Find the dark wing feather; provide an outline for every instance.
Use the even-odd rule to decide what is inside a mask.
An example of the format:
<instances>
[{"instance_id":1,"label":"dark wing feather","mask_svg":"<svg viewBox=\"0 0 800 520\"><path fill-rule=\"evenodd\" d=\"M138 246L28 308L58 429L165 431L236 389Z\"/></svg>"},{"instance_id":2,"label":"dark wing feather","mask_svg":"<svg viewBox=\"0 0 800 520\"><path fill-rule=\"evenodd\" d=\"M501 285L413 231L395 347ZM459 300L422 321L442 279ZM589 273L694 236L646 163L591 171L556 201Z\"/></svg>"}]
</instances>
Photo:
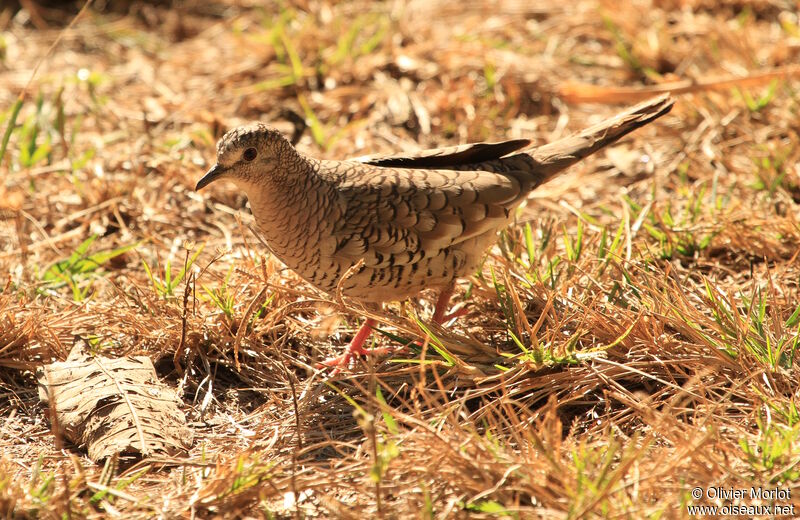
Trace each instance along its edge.
<instances>
[{"instance_id":1,"label":"dark wing feather","mask_svg":"<svg viewBox=\"0 0 800 520\"><path fill-rule=\"evenodd\" d=\"M412 154L402 154L366 157L358 160L363 163L382 167L440 169L447 169L460 166L494 160L531 145L530 139L517 139L494 143L477 143L425 150Z\"/></svg>"}]
</instances>

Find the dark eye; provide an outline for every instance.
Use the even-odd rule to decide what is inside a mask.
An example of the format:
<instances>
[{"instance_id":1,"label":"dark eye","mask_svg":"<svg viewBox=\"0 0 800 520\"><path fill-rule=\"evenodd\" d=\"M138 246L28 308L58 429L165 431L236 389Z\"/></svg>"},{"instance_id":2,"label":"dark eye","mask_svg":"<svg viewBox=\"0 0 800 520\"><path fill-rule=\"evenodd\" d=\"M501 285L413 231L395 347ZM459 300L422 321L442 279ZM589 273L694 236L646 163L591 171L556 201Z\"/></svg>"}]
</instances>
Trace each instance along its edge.
<instances>
[{"instance_id":1,"label":"dark eye","mask_svg":"<svg viewBox=\"0 0 800 520\"><path fill-rule=\"evenodd\" d=\"M252 161L256 158L257 154L257 150L254 148L249 148L244 151L243 157L244 159L245 160L249 162Z\"/></svg>"}]
</instances>

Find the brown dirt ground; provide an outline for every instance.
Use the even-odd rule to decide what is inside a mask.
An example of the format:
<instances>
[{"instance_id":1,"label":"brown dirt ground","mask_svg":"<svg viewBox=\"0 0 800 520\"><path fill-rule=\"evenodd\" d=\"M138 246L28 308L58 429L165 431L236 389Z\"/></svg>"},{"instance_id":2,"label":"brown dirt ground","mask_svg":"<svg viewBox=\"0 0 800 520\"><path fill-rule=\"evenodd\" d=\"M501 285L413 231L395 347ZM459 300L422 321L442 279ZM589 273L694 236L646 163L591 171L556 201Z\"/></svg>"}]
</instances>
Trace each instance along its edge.
<instances>
[{"instance_id":1,"label":"brown dirt ground","mask_svg":"<svg viewBox=\"0 0 800 520\"><path fill-rule=\"evenodd\" d=\"M723 500L691 497L692 488L786 489L790 498L733 500L730 504L795 506L800 500L800 414L796 408L800 229L800 95L800 5L793 1L587 0L560 3L416 0L409 2L322 1L96 2L69 28L79 6L27 0L0 7L0 130L8 127L16 99L25 94L0 171L0 512L8 518L148 517L627 518L685 518L690 504L723 505ZM443 346L377 360L334 378L313 369L314 362L343 349L361 319L356 305L322 296L263 252L242 194L223 182L197 194L192 187L214 158L214 142L227 128L260 119L299 136L298 149L320 157L337 158L525 136L544 144L663 90L676 94L674 111L533 193L476 276L460 284L455 300L470 312L448 328L432 330ZM110 474L57 432L37 394L36 369L65 357L78 341L105 356L147 355L177 396L196 438L188 454L122 459ZM380 316L387 333L420 339L431 309L430 294L419 300L389 305ZM198 252L184 279L173 281L188 259Z\"/></svg>"}]
</instances>

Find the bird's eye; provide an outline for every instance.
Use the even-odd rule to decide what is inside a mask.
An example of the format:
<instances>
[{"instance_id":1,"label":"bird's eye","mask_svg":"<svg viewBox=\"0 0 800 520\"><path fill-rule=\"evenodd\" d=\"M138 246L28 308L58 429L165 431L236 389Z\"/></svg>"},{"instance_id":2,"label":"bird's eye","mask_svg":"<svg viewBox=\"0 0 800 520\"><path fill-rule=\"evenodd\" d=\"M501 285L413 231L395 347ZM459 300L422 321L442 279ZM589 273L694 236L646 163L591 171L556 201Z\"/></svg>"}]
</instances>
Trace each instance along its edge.
<instances>
[{"instance_id":1,"label":"bird's eye","mask_svg":"<svg viewBox=\"0 0 800 520\"><path fill-rule=\"evenodd\" d=\"M252 161L256 158L257 154L257 150L254 148L249 148L244 151L243 158L248 162Z\"/></svg>"}]
</instances>

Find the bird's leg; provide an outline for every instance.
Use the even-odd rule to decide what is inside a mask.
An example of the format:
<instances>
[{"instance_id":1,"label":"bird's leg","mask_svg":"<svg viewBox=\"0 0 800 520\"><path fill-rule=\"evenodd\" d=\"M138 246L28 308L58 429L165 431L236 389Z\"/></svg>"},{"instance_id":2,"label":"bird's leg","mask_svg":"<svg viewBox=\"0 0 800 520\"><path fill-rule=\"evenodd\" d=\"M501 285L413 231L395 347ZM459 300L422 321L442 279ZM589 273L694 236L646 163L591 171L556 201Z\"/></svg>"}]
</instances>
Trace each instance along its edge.
<instances>
[{"instance_id":1,"label":"bird's leg","mask_svg":"<svg viewBox=\"0 0 800 520\"><path fill-rule=\"evenodd\" d=\"M354 356L365 355L369 353L364 346L372 331L375 322L372 318L367 318L349 344L346 351L343 355L328 359L320 363L319 367L327 366L328 367L335 367L339 368L348 366L350 361Z\"/></svg>"},{"instance_id":2,"label":"bird's leg","mask_svg":"<svg viewBox=\"0 0 800 520\"><path fill-rule=\"evenodd\" d=\"M466 309L462 309L447 315L445 313L448 307L449 301L454 293L455 284L451 283L440 292L434 311L432 319L434 323L439 325L455 317L459 317L464 315L468 312Z\"/></svg>"},{"instance_id":3,"label":"bird's leg","mask_svg":"<svg viewBox=\"0 0 800 520\"><path fill-rule=\"evenodd\" d=\"M455 284L451 283L443 289L439 294L432 318L432 321L438 325L440 325L453 318L463 316L468 312L466 308L463 308L455 312L449 314L445 314L450 299L454 293ZM420 341L412 342L416 347L422 347L422 343Z\"/></svg>"},{"instance_id":4,"label":"bird's leg","mask_svg":"<svg viewBox=\"0 0 800 520\"><path fill-rule=\"evenodd\" d=\"M379 355L396 352L405 349L407 346L366 349L364 346L376 324L374 319L368 317L362 325L348 346L346 352L342 355L328 359L318 364L316 368L328 367L335 368L334 375L342 368L346 368L354 357L370 355ZM443 289L439 294L432 318L435 323L439 325L452 318L464 315L467 311L463 309L450 314L445 314L451 297L454 293L455 284L451 283Z\"/></svg>"},{"instance_id":5,"label":"bird's leg","mask_svg":"<svg viewBox=\"0 0 800 520\"><path fill-rule=\"evenodd\" d=\"M461 309L453 313L445 315L450 299L454 293L455 282L452 282L440 291L437 300L432 318L432 320L435 324L440 325L454 317L458 317L467 313L466 309ZM411 343L416 347L421 348L423 343L419 340Z\"/></svg>"},{"instance_id":6,"label":"bird's leg","mask_svg":"<svg viewBox=\"0 0 800 520\"><path fill-rule=\"evenodd\" d=\"M365 355L380 355L396 351L396 348L380 348L366 349L364 346L376 324L375 319L367 318L351 341L343 355L328 359L320 363L316 368L329 367L335 368L334 374L342 368L346 368L354 357Z\"/></svg>"},{"instance_id":7,"label":"bird's leg","mask_svg":"<svg viewBox=\"0 0 800 520\"><path fill-rule=\"evenodd\" d=\"M432 319L434 323L441 324L444 322L445 314L450 299L454 293L454 284L451 283L443 289L440 293L436 303Z\"/></svg>"}]
</instances>

